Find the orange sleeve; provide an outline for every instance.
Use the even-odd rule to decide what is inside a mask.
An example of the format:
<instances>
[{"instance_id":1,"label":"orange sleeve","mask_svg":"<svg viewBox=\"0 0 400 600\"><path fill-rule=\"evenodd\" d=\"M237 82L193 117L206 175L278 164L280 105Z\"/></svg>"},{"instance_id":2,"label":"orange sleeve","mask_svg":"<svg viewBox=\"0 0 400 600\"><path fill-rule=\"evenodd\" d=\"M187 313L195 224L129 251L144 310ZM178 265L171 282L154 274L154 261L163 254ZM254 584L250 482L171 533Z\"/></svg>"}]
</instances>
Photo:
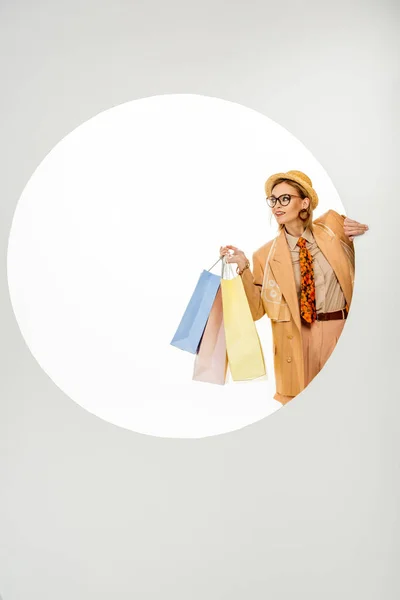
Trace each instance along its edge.
<instances>
[{"instance_id":1,"label":"orange sleeve","mask_svg":"<svg viewBox=\"0 0 400 600\"><path fill-rule=\"evenodd\" d=\"M263 268L259 259L257 253L253 253L252 259L253 265L253 272L249 268L244 270L241 276L244 288L252 315L254 321L259 320L265 313L264 305L261 298L261 293L264 273Z\"/></svg>"},{"instance_id":2,"label":"orange sleeve","mask_svg":"<svg viewBox=\"0 0 400 600\"><path fill-rule=\"evenodd\" d=\"M344 221L346 217L345 215L341 215L333 209L330 209L318 218L314 223L321 223L331 228L334 232L340 239L343 242L354 252L354 246L353 242L345 235L344 230Z\"/></svg>"}]
</instances>

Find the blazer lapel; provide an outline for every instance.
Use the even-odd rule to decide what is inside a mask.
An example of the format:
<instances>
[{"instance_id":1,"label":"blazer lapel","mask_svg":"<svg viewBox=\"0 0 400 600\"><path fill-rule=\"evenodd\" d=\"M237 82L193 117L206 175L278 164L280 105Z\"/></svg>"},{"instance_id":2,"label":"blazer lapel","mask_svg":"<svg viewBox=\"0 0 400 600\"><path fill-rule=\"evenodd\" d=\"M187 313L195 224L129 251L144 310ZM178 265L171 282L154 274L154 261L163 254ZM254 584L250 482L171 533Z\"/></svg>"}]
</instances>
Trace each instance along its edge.
<instances>
[{"instance_id":1,"label":"blazer lapel","mask_svg":"<svg viewBox=\"0 0 400 600\"><path fill-rule=\"evenodd\" d=\"M292 316L299 330L301 329L301 325L299 303L295 283L292 262L290 252L283 229L282 230L277 240L274 255L270 263L273 274L289 307Z\"/></svg>"},{"instance_id":2,"label":"blazer lapel","mask_svg":"<svg viewBox=\"0 0 400 600\"><path fill-rule=\"evenodd\" d=\"M347 264L347 260L341 247L340 241L336 234L329 229L325 230L324 226L318 225L314 225L313 234L318 246L327 259L336 275L343 292L348 305L350 305L352 296L352 287L350 273L346 270Z\"/></svg>"}]
</instances>

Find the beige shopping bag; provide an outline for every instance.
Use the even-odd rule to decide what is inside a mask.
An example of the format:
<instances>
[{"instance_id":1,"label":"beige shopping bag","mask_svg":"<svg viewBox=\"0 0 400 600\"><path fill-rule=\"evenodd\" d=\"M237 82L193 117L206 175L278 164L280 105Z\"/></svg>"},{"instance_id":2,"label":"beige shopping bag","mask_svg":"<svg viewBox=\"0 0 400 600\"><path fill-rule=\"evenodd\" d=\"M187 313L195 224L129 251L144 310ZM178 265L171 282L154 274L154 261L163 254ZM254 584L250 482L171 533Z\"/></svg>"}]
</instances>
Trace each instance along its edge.
<instances>
[{"instance_id":1,"label":"beige shopping bag","mask_svg":"<svg viewBox=\"0 0 400 600\"><path fill-rule=\"evenodd\" d=\"M223 316L222 297L221 288L219 288L216 295L199 347L198 353L196 355L192 380L216 384L224 385L226 381L228 361L227 357Z\"/></svg>"}]
</instances>

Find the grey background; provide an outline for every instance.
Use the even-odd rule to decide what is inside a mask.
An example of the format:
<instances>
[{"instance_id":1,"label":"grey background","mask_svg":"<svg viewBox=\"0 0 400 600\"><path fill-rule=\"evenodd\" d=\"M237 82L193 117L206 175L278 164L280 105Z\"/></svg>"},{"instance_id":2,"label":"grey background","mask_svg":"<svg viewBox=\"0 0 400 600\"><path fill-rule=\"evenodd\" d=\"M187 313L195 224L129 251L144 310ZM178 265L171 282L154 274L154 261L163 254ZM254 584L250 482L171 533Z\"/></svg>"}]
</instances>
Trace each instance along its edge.
<instances>
[{"instance_id":1,"label":"grey background","mask_svg":"<svg viewBox=\"0 0 400 600\"><path fill-rule=\"evenodd\" d=\"M0 552L0 592L4 600L131 599L259 599L398 599L400 590L397 566L399 555L399 427L397 285L398 258L397 225L399 217L396 153L398 133L395 110L398 99L398 9L394 2L243 2L82 1L14 2L2 0L0 11L1 113L1 257ZM236 432L202 440L157 439L117 428L90 415L65 396L41 370L22 339L10 305L6 277L7 238L17 200L34 169L60 139L97 112L136 98L165 93L199 93L238 102L263 113L287 128L311 150L330 175L350 216L370 225L370 232L356 243L357 277L353 309L335 354L304 394L269 418Z\"/></svg>"}]
</instances>

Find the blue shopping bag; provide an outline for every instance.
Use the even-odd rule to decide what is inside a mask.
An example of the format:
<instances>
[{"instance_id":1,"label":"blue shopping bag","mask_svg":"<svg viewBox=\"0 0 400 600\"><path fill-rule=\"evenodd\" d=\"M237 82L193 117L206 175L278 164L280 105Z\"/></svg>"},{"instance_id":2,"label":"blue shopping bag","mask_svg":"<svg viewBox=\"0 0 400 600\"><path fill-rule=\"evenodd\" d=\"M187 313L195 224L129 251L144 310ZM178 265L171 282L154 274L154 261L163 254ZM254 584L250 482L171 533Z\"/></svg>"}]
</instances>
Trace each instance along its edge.
<instances>
[{"instance_id":1,"label":"blue shopping bag","mask_svg":"<svg viewBox=\"0 0 400 600\"><path fill-rule=\"evenodd\" d=\"M203 270L192 295L175 334L170 344L180 349L191 353L196 354L213 304L220 285L221 276L209 272L221 259L220 257L217 262L208 270Z\"/></svg>"}]
</instances>

